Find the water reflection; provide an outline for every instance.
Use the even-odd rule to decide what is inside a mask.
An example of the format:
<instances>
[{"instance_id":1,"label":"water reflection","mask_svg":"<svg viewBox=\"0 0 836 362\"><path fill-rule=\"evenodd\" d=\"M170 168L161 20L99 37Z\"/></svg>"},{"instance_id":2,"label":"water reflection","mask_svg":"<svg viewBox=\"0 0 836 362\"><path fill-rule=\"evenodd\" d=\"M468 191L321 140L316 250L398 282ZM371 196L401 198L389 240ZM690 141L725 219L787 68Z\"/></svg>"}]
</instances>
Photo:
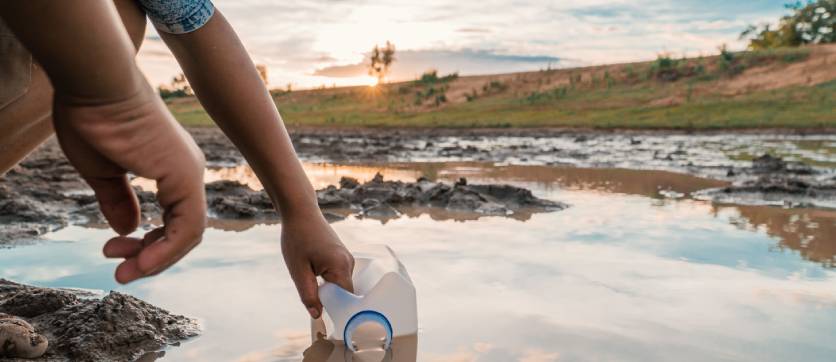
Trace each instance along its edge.
<instances>
[{"instance_id":1,"label":"water reflection","mask_svg":"<svg viewBox=\"0 0 836 362\"><path fill-rule=\"evenodd\" d=\"M464 222L439 221L427 213L386 222L352 218L332 224L347 245L378 243L391 245L409 270L418 292L420 330L416 361L553 361L557 360L680 361L736 360L781 361L829 361L836 352L836 270L832 269L836 246L836 210L719 205L688 199L671 200L661 197L660 189L686 193L705 187L715 187L716 181L663 172L458 164L398 164L386 166L410 178L419 173L445 180L466 176L474 182L503 182L531 188L537 196L567 202L573 207L559 212L533 215L524 223L497 216ZM69 227L48 236L55 241L0 252L0 277L47 286L74 287L125 291L175 312L199 318L205 328L202 337L168 350L160 361L328 361L341 346L311 338L309 319L299 301L279 253L280 224L215 220L205 235L204 242L171 270L154 278L120 287L111 278L115 262L101 258L101 244L113 234L109 230ZM332 178L350 173L345 168Z\"/></svg>"},{"instance_id":2,"label":"water reflection","mask_svg":"<svg viewBox=\"0 0 836 362\"><path fill-rule=\"evenodd\" d=\"M805 259L819 263L826 267L836 267L836 211L819 209L786 209L774 207L742 206L717 206L715 210L730 209L736 210L739 214L739 218L733 219L732 222L742 227L754 230L764 230L768 234L780 240L775 249L780 250L790 250L796 252Z\"/></svg>"},{"instance_id":3,"label":"water reflection","mask_svg":"<svg viewBox=\"0 0 836 362\"><path fill-rule=\"evenodd\" d=\"M509 183L534 189L541 194L560 189L639 195L661 200L672 191L686 196L698 190L726 186L728 182L665 171L538 166L496 165L488 163L462 162L458 163L400 163L357 165L338 165L323 163L305 163L304 168L317 188L335 184L344 176L357 178L361 182L368 181L379 171L388 180L412 181L421 176L434 180L452 182L461 177L467 177L473 182ZM739 213L739 217L731 218L729 222L747 229L764 228L768 234L779 240L774 251L793 250L806 259L830 267L836 266L836 211L820 209L786 209L774 207L734 205L713 206L711 213L717 215L720 210L732 210ZM385 224L402 217L415 218L427 215L434 221L474 221L485 216L474 212L456 211L427 207L399 207L397 215L364 216ZM234 179L257 190L263 188L250 168L243 166L207 170L206 182L222 179ZM261 224L277 224L281 220L233 220L211 219L208 226L222 230L242 232ZM331 213L348 218L364 218L351 209L331 209ZM522 210L509 217L521 221L528 221L533 213ZM147 189L154 189L145 180L135 179L133 183ZM657 201L654 205L663 205L668 201ZM558 192L555 198L563 202ZM91 225L91 227L106 227L106 225Z\"/></svg>"},{"instance_id":4,"label":"water reflection","mask_svg":"<svg viewBox=\"0 0 836 362\"><path fill-rule=\"evenodd\" d=\"M418 340L417 335L398 337L393 340L391 348L385 351L381 350L362 351L353 353L347 350L341 341L334 341L323 338L320 336L313 341L312 345L303 352L303 362L415 362L417 359Z\"/></svg>"}]
</instances>

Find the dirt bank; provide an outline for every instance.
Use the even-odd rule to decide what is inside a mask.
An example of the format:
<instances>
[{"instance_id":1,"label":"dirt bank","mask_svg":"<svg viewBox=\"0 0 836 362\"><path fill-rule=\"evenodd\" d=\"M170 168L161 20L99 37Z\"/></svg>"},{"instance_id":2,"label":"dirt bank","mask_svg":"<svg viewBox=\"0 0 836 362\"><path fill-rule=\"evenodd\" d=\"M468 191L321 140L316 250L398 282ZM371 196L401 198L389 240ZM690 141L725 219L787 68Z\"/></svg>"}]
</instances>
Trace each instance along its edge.
<instances>
[{"instance_id":1,"label":"dirt bank","mask_svg":"<svg viewBox=\"0 0 836 362\"><path fill-rule=\"evenodd\" d=\"M133 361L143 357L150 361L157 352L165 347L198 335L200 330L196 321L183 316L175 315L130 296L115 292L102 296L88 291L45 288L24 285L0 279L0 312L13 316L30 324L39 335L45 336L49 343L45 354L39 358L19 361Z\"/></svg>"}]
</instances>

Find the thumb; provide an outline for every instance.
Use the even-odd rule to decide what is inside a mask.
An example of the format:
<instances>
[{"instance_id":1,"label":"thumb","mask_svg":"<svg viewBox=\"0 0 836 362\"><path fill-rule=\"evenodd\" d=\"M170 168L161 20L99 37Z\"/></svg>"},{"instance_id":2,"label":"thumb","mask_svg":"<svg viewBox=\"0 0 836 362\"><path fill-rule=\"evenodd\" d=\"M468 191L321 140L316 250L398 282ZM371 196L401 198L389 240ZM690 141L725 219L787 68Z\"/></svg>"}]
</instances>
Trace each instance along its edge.
<instances>
[{"instance_id":1,"label":"thumb","mask_svg":"<svg viewBox=\"0 0 836 362\"><path fill-rule=\"evenodd\" d=\"M308 311L312 318L316 319L321 315L322 309L322 305L318 293L318 285L314 271L309 265L305 264L294 268L291 271L291 276L296 286L299 295L302 302Z\"/></svg>"},{"instance_id":2,"label":"thumb","mask_svg":"<svg viewBox=\"0 0 836 362\"><path fill-rule=\"evenodd\" d=\"M331 269L322 274L324 280L337 285L349 292L354 292L353 283L352 276L351 278L352 273L353 265L351 266L341 267L339 268Z\"/></svg>"}]
</instances>

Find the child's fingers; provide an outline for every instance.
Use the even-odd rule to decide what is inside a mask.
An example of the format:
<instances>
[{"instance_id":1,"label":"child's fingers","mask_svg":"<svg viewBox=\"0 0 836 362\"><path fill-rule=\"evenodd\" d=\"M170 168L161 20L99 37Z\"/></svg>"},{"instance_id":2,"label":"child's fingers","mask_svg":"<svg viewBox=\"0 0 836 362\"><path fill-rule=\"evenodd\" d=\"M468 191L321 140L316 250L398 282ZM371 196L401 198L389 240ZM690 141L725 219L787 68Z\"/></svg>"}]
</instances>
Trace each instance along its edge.
<instances>
[{"instance_id":1,"label":"child's fingers","mask_svg":"<svg viewBox=\"0 0 836 362\"><path fill-rule=\"evenodd\" d=\"M103 248L103 254L109 258L126 258L135 256L143 249L143 243L141 239L130 237L121 236L110 239L108 242L106 242Z\"/></svg>"},{"instance_id":2,"label":"child's fingers","mask_svg":"<svg viewBox=\"0 0 836 362\"><path fill-rule=\"evenodd\" d=\"M120 235L126 235L131 233L138 227L140 220L140 206L136 195L129 182L126 173L116 177L101 178L99 177L85 179L94 191L102 213L105 217L112 228Z\"/></svg>"},{"instance_id":3,"label":"child's fingers","mask_svg":"<svg viewBox=\"0 0 836 362\"><path fill-rule=\"evenodd\" d=\"M109 240L105 245L103 249L103 252L106 257L113 258L124 258L133 257L140 253L145 246L149 245L163 237L165 232L164 228L160 227L146 233L142 239L123 236L116 237Z\"/></svg>"},{"instance_id":4,"label":"child's fingers","mask_svg":"<svg viewBox=\"0 0 836 362\"><path fill-rule=\"evenodd\" d=\"M125 284L140 278L144 276L137 266L137 258L133 257L128 258L117 266L115 273L115 278L120 284Z\"/></svg>"},{"instance_id":5,"label":"child's fingers","mask_svg":"<svg viewBox=\"0 0 836 362\"><path fill-rule=\"evenodd\" d=\"M322 307L318 294L318 284L313 270L310 265L305 263L305 264L296 265L289 268L291 276L297 289L300 299L312 318L316 319L321 315Z\"/></svg>"},{"instance_id":6,"label":"child's fingers","mask_svg":"<svg viewBox=\"0 0 836 362\"><path fill-rule=\"evenodd\" d=\"M323 279L329 282L333 283L350 292L354 292L352 279L353 265L353 260L349 254L345 257L340 256L336 258L322 275Z\"/></svg>"},{"instance_id":7,"label":"child's fingers","mask_svg":"<svg viewBox=\"0 0 836 362\"><path fill-rule=\"evenodd\" d=\"M201 241L206 222L206 207L203 193L202 182L198 182L199 187L194 187L192 192L187 192L183 200L177 200L170 204L164 190L160 190L159 197L161 204L166 211L164 217L165 223L163 236L157 240L151 240L138 256L138 267L146 275L151 275L159 273L180 259Z\"/></svg>"}]
</instances>

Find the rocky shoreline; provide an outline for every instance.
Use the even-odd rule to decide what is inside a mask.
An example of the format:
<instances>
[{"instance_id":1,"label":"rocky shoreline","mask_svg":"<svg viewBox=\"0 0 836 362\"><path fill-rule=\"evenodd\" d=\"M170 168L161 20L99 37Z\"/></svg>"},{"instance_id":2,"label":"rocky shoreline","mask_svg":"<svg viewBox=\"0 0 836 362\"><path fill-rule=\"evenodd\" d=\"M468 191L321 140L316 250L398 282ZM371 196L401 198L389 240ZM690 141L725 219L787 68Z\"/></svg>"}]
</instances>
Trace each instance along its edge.
<instances>
[{"instance_id":1,"label":"rocky shoreline","mask_svg":"<svg viewBox=\"0 0 836 362\"><path fill-rule=\"evenodd\" d=\"M131 296L116 292L111 292L103 296L93 292L81 290L34 287L0 279L0 345L5 346L0 355L14 361L19 357L21 361L91 361L134 361L140 359L151 362L166 347L196 336L201 332L197 321L183 316L175 315ZM24 342L30 343L8 344L13 340Z\"/></svg>"}]
</instances>

